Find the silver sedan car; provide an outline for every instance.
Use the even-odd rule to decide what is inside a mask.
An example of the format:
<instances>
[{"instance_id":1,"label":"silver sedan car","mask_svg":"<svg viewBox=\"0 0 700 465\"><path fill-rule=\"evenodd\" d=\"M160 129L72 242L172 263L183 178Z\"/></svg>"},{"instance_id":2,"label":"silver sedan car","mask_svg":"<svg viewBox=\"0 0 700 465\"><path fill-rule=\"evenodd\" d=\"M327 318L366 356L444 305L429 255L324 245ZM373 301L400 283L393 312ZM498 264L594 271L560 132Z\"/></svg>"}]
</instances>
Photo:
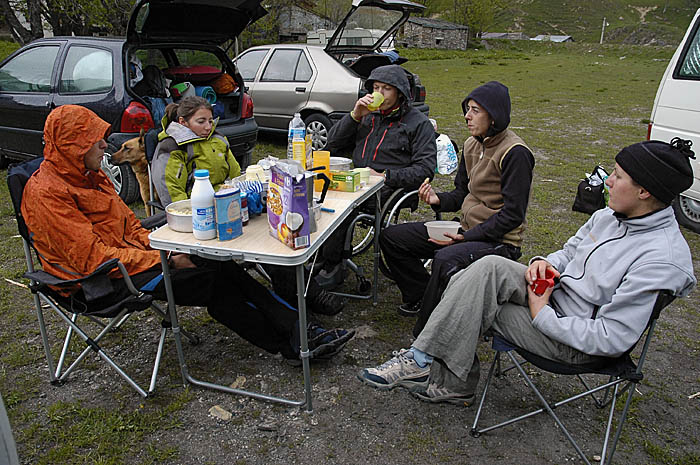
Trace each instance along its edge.
<instances>
[{"instance_id":1,"label":"silver sedan car","mask_svg":"<svg viewBox=\"0 0 700 465\"><path fill-rule=\"evenodd\" d=\"M245 82L248 94L253 98L255 118L260 130L286 133L294 113L299 112L304 120L316 150L325 147L330 126L353 109L356 100L366 93L362 83L376 66L406 61L393 52L383 54L382 49L393 43L394 34L408 18L411 12L421 11L424 7L406 0L355 0L350 11L332 36L327 45L293 44L278 44L258 46L247 49L236 58L236 64ZM416 74L406 72L412 87L412 105L427 114L429 109L425 101L425 90Z\"/></svg>"}]
</instances>

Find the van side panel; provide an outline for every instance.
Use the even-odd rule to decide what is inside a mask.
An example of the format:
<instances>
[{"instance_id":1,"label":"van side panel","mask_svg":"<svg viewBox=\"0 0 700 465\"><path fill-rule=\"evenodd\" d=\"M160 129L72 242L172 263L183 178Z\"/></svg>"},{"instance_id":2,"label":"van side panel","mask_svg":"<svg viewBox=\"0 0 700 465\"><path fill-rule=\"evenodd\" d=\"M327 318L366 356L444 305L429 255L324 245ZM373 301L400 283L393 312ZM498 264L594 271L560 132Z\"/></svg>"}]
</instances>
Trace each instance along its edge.
<instances>
[{"instance_id":1,"label":"van side panel","mask_svg":"<svg viewBox=\"0 0 700 465\"><path fill-rule=\"evenodd\" d=\"M684 52L688 47L685 45L694 39L695 33L700 35L700 30L696 26L700 20L700 9L699 9L685 34L684 38L674 54L665 72L658 89L651 115L651 129L650 138L669 142L674 136L692 140L693 148L696 153L696 159L690 161L693 168L695 179L690 189L682 194L700 202L700 79L688 78L678 79L674 77L679 61L685 59Z\"/></svg>"}]
</instances>

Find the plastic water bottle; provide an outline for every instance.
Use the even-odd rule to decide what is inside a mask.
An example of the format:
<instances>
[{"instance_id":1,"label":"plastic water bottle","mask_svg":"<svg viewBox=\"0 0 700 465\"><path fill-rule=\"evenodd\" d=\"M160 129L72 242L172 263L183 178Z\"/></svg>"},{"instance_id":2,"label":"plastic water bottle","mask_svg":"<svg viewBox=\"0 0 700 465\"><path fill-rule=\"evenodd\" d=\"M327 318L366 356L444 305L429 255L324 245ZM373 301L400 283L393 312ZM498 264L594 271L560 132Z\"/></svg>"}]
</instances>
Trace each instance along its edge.
<instances>
[{"instance_id":1,"label":"plastic water bottle","mask_svg":"<svg viewBox=\"0 0 700 465\"><path fill-rule=\"evenodd\" d=\"M301 117L300 113L295 113L293 118L289 124L288 136L287 159L293 159L293 142L295 138L304 142L306 129L305 124Z\"/></svg>"},{"instance_id":2,"label":"plastic water bottle","mask_svg":"<svg viewBox=\"0 0 700 465\"><path fill-rule=\"evenodd\" d=\"M195 182L190 196L192 210L193 232L195 238L202 240L214 239L216 236L216 227L214 207L214 190L209 179L209 171L205 169L196 169L194 176Z\"/></svg>"}]
</instances>

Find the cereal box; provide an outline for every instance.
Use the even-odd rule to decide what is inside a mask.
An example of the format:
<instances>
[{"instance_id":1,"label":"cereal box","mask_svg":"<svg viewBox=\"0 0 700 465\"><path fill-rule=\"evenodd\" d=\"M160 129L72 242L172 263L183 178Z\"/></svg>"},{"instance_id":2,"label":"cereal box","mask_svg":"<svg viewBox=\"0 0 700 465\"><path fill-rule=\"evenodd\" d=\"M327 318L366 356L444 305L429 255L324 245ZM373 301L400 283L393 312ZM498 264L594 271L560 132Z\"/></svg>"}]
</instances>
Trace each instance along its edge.
<instances>
[{"instance_id":1,"label":"cereal box","mask_svg":"<svg viewBox=\"0 0 700 465\"><path fill-rule=\"evenodd\" d=\"M267 202L267 212L270 235L277 238L291 248L296 249L308 247L310 242L309 215L306 193L306 183L303 175L298 182L295 177L274 165L271 170L271 178L268 185Z\"/></svg>"}]
</instances>

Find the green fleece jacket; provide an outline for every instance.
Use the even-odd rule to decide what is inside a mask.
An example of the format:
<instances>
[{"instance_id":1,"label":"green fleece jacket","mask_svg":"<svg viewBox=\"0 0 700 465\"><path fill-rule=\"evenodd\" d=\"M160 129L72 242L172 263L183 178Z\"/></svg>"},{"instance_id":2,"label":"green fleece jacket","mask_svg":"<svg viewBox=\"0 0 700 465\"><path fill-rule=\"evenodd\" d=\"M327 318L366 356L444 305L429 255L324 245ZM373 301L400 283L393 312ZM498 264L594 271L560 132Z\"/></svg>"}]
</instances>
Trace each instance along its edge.
<instances>
[{"instance_id":1,"label":"green fleece jacket","mask_svg":"<svg viewBox=\"0 0 700 465\"><path fill-rule=\"evenodd\" d=\"M215 132L215 123L208 137L204 138L197 135L187 127L176 122L168 124L164 117L163 126L167 128L158 135L159 142L156 148L152 163L152 175L155 187L162 205L166 207L169 203L189 198L194 181L194 169L208 169L210 177L210 181L215 191L219 189L226 179L237 177L241 172L240 167L229 147L226 138Z\"/></svg>"}]
</instances>

